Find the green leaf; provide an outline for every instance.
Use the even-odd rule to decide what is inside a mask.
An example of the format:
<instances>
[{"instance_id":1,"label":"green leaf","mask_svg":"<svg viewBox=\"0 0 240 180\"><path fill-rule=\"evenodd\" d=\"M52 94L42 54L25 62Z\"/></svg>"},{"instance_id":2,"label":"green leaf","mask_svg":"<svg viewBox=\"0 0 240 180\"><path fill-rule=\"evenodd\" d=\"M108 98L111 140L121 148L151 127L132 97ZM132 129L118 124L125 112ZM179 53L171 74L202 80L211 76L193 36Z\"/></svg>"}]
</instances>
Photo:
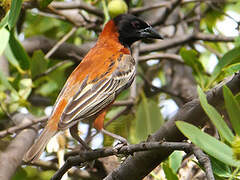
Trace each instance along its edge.
<instances>
[{"instance_id":1,"label":"green leaf","mask_svg":"<svg viewBox=\"0 0 240 180\"><path fill-rule=\"evenodd\" d=\"M194 126L188 123L180 121L177 121L176 124L179 130L192 142L208 154L212 156L222 162L226 164L231 166L238 167L240 166L240 161L235 161L237 160L233 159L233 153L231 148L222 142L207 134L201 131L201 130Z\"/></svg>"},{"instance_id":2,"label":"green leaf","mask_svg":"<svg viewBox=\"0 0 240 180\"><path fill-rule=\"evenodd\" d=\"M181 165L183 157L183 153L184 152L175 150L169 157L169 166L173 171L174 173L178 173L177 172Z\"/></svg>"},{"instance_id":3,"label":"green leaf","mask_svg":"<svg viewBox=\"0 0 240 180\"><path fill-rule=\"evenodd\" d=\"M224 120L214 107L212 105L208 104L207 99L204 93L200 87L198 87L198 93L201 105L205 112L208 116L212 122L216 127L221 136L222 136L230 145L233 140L234 136L232 132L225 122Z\"/></svg>"},{"instance_id":4,"label":"green leaf","mask_svg":"<svg viewBox=\"0 0 240 180\"><path fill-rule=\"evenodd\" d=\"M240 104L240 94L239 94L235 96L237 102Z\"/></svg>"},{"instance_id":5,"label":"green leaf","mask_svg":"<svg viewBox=\"0 0 240 180\"><path fill-rule=\"evenodd\" d=\"M219 62L215 68L210 79L209 84L209 85L213 83L218 76L219 76L221 72L224 67L233 63L239 62L240 58L240 47L235 47L237 48L234 48L226 53L219 61Z\"/></svg>"},{"instance_id":6,"label":"green leaf","mask_svg":"<svg viewBox=\"0 0 240 180\"><path fill-rule=\"evenodd\" d=\"M22 180L27 179L27 174L26 170L22 168L18 168L16 172L12 178L10 179L13 180Z\"/></svg>"},{"instance_id":7,"label":"green leaf","mask_svg":"<svg viewBox=\"0 0 240 180\"><path fill-rule=\"evenodd\" d=\"M240 117L239 119L240 113L240 107L237 101L230 90L227 86L224 86L223 88L223 92L226 108L233 128L236 133L236 134L240 135Z\"/></svg>"},{"instance_id":8,"label":"green leaf","mask_svg":"<svg viewBox=\"0 0 240 180\"><path fill-rule=\"evenodd\" d=\"M8 25L11 30L15 25L18 19L20 12L21 8L22 0L12 0L11 2L10 15L9 13Z\"/></svg>"},{"instance_id":9,"label":"green leaf","mask_svg":"<svg viewBox=\"0 0 240 180\"><path fill-rule=\"evenodd\" d=\"M217 159L210 156L209 157L211 161L212 169L214 174L220 177L228 178L231 177L231 172L230 167L225 164L222 162L218 160Z\"/></svg>"},{"instance_id":10,"label":"green leaf","mask_svg":"<svg viewBox=\"0 0 240 180\"><path fill-rule=\"evenodd\" d=\"M209 31L213 33L213 28L216 24L217 20L223 15L218 11L213 9L209 9L211 10L208 10L207 14L205 15L206 17L204 18L204 22L205 22Z\"/></svg>"},{"instance_id":11,"label":"green leaf","mask_svg":"<svg viewBox=\"0 0 240 180\"><path fill-rule=\"evenodd\" d=\"M128 114L126 115L122 115L119 117L107 127L107 130L115 134L117 134L125 138L129 139L130 132L131 122L133 119L134 118L132 114ZM107 113L105 121L106 122L111 119L122 110L125 109L122 107L116 107L112 109L111 110L111 111ZM112 137L105 135L104 136L104 140L103 145L106 146L110 146L113 144L114 140Z\"/></svg>"},{"instance_id":12,"label":"green leaf","mask_svg":"<svg viewBox=\"0 0 240 180\"><path fill-rule=\"evenodd\" d=\"M199 69L203 70L203 66L202 68L201 64L196 64L198 60L198 53L194 50L190 49L192 50L188 50L185 48L181 48L180 53L181 56L186 64L190 66L194 69ZM197 67L198 66L200 67Z\"/></svg>"},{"instance_id":13,"label":"green leaf","mask_svg":"<svg viewBox=\"0 0 240 180\"><path fill-rule=\"evenodd\" d=\"M54 175L55 171L51 170L47 170L41 171L39 169L29 166L25 167L24 170L26 170L27 173L27 177L23 180L45 180L52 179L50 178Z\"/></svg>"},{"instance_id":14,"label":"green leaf","mask_svg":"<svg viewBox=\"0 0 240 180\"><path fill-rule=\"evenodd\" d=\"M1 21L0 24L0 28L5 28L3 27L7 26L9 17L9 10L7 13Z\"/></svg>"},{"instance_id":15,"label":"green leaf","mask_svg":"<svg viewBox=\"0 0 240 180\"><path fill-rule=\"evenodd\" d=\"M48 96L52 93L57 90L58 86L58 85L55 81L51 80L49 81L40 87L37 91L37 93L38 93L44 96Z\"/></svg>"},{"instance_id":16,"label":"green leaf","mask_svg":"<svg viewBox=\"0 0 240 180\"><path fill-rule=\"evenodd\" d=\"M9 32L9 31L4 28L0 29L0 38L1 36L0 41L0 54L1 56L6 47L8 43L10 33Z\"/></svg>"},{"instance_id":17,"label":"green leaf","mask_svg":"<svg viewBox=\"0 0 240 180\"><path fill-rule=\"evenodd\" d=\"M201 62L199 61L198 54L195 50L188 50L185 48L181 48L180 53L180 54L183 59L185 63L193 69L193 74L198 83L201 84L201 87L204 87L205 81L206 81L204 75L202 75L206 72L204 72L204 68Z\"/></svg>"},{"instance_id":18,"label":"green leaf","mask_svg":"<svg viewBox=\"0 0 240 180\"><path fill-rule=\"evenodd\" d=\"M0 81L6 88L10 90L17 96L19 96L17 92L8 81L5 75L0 71Z\"/></svg>"},{"instance_id":19,"label":"green leaf","mask_svg":"<svg viewBox=\"0 0 240 180\"><path fill-rule=\"evenodd\" d=\"M163 163L162 166L163 169L166 177L167 179L168 180L178 180L178 175L177 177L176 173L174 173L172 169L169 167L167 163Z\"/></svg>"},{"instance_id":20,"label":"green leaf","mask_svg":"<svg viewBox=\"0 0 240 180\"><path fill-rule=\"evenodd\" d=\"M9 44L12 52L15 57L19 63L20 67L24 70L25 70L29 69L30 65L30 61L28 56L26 52L18 40L16 39L13 31L11 31L10 35Z\"/></svg>"},{"instance_id":21,"label":"green leaf","mask_svg":"<svg viewBox=\"0 0 240 180\"><path fill-rule=\"evenodd\" d=\"M18 61L14 55L9 45L10 44L8 44L5 50L5 53L4 53L10 64L16 68L20 73L24 73L24 72L21 68Z\"/></svg>"},{"instance_id":22,"label":"green leaf","mask_svg":"<svg viewBox=\"0 0 240 180\"><path fill-rule=\"evenodd\" d=\"M153 177L154 180L162 180L162 178L157 174L153 171L149 174Z\"/></svg>"},{"instance_id":23,"label":"green leaf","mask_svg":"<svg viewBox=\"0 0 240 180\"><path fill-rule=\"evenodd\" d=\"M147 99L143 93L142 94L142 100L138 107L136 115L136 135L139 140L144 140L150 134L156 131L162 125L163 121L163 120L162 116L160 112L160 108L158 107L157 103L152 100Z\"/></svg>"},{"instance_id":24,"label":"green leaf","mask_svg":"<svg viewBox=\"0 0 240 180\"><path fill-rule=\"evenodd\" d=\"M73 62L69 62L65 63L59 67L55 70L50 73L48 77L49 77L56 82L57 82L59 90L61 90L66 81L67 78L66 73L67 68L72 66L73 64Z\"/></svg>"},{"instance_id":25,"label":"green leaf","mask_svg":"<svg viewBox=\"0 0 240 180\"><path fill-rule=\"evenodd\" d=\"M239 36L235 38L234 45L237 46L235 47L240 46L240 36Z\"/></svg>"},{"instance_id":26,"label":"green leaf","mask_svg":"<svg viewBox=\"0 0 240 180\"><path fill-rule=\"evenodd\" d=\"M230 65L225 68L223 68L223 73L222 73L224 77L225 77L235 74L233 73L238 73L236 72L240 71L240 63L237 63Z\"/></svg>"},{"instance_id":27,"label":"green leaf","mask_svg":"<svg viewBox=\"0 0 240 180\"><path fill-rule=\"evenodd\" d=\"M35 51L31 59L30 67L33 80L37 75L38 75L46 71L47 69L48 63L46 59L44 57L44 53L40 50L36 51Z\"/></svg>"},{"instance_id":28,"label":"green leaf","mask_svg":"<svg viewBox=\"0 0 240 180\"><path fill-rule=\"evenodd\" d=\"M19 96L20 95L22 99L26 100L30 94L32 89L32 79L28 78L23 78L25 79L21 79L19 83L19 90L20 88L19 92Z\"/></svg>"},{"instance_id":29,"label":"green leaf","mask_svg":"<svg viewBox=\"0 0 240 180\"><path fill-rule=\"evenodd\" d=\"M53 0L40 0L39 2L38 0L40 8L44 8L48 6Z\"/></svg>"},{"instance_id":30,"label":"green leaf","mask_svg":"<svg viewBox=\"0 0 240 180\"><path fill-rule=\"evenodd\" d=\"M48 37L52 39L61 39L65 34L71 30L72 26L68 23L54 18L46 17L30 13L27 13L26 16L26 26L23 30L26 38L41 34L42 35ZM83 37L93 37L87 34ZM88 33L89 31L84 30ZM71 39L72 39L71 37L68 41Z\"/></svg>"},{"instance_id":31,"label":"green leaf","mask_svg":"<svg viewBox=\"0 0 240 180\"><path fill-rule=\"evenodd\" d=\"M14 79L11 83L11 84L14 88L19 90L19 83L21 80L23 78L21 73L17 73L15 77L14 78Z\"/></svg>"}]
</instances>

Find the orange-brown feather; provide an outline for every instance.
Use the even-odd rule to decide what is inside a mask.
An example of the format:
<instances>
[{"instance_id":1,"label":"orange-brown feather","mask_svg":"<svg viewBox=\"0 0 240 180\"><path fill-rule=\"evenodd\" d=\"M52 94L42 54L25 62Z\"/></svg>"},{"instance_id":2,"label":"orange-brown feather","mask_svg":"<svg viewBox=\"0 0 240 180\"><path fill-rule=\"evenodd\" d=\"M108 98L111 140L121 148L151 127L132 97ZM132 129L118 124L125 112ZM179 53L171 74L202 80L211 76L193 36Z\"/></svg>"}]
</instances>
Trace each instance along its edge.
<instances>
[{"instance_id":1,"label":"orange-brown feather","mask_svg":"<svg viewBox=\"0 0 240 180\"><path fill-rule=\"evenodd\" d=\"M76 93L79 89L79 86L88 75L88 79L87 84L94 82L98 82L98 79L102 79L104 77L108 76L117 68L118 62L118 58L123 54L130 54L130 50L121 44L118 39L118 34L115 26L113 21L109 21L106 25L103 31L100 35L98 40L96 44L88 53L79 65L75 69L70 76L67 81L67 85L64 91L61 95L61 99L59 99L60 103L56 105L55 110L52 115L49 121L52 125L52 126L56 126L59 120L60 120L59 115L61 115L67 103ZM110 68L108 67L114 62L114 65ZM62 103L63 100L66 103Z\"/></svg>"},{"instance_id":2,"label":"orange-brown feather","mask_svg":"<svg viewBox=\"0 0 240 180\"><path fill-rule=\"evenodd\" d=\"M57 130L58 128L58 123L62 113L67 104L67 101L64 97L63 100L62 98L52 114L51 117L48 122L49 129L53 130Z\"/></svg>"},{"instance_id":3,"label":"orange-brown feather","mask_svg":"<svg viewBox=\"0 0 240 180\"><path fill-rule=\"evenodd\" d=\"M98 40L96 44L88 53L82 61L72 73L68 79L63 89L58 98L56 103L52 114L48 121L47 125L38 139L26 154L24 160L29 161L38 159L51 137L57 133L58 129L58 125L65 108L71 100L74 95L79 91L80 86L86 77L88 76L87 84L92 83L96 83L100 80L110 75L117 67L118 63L118 59L124 54L130 54L130 49L126 48L119 42L118 37L119 35L113 21L109 21L106 25L103 31L100 35ZM106 112L102 111L102 113L96 121L96 128L101 129L103 125L104 115L105 117Z\"/></svg>"},{"instance_id":4,"label":"orange-brown feather","mask_svg":"<svg viewBox=\"0 0 240 180\"><path fill-rule=\"evenodd\" d=\"M99 130L103 129L104 121L107 111L108 110L104 110L103 112L99 114L97 118L94 120L94 125L93 123L94 129L95 127L98 131Z\"/></svg>"}]
</instances>

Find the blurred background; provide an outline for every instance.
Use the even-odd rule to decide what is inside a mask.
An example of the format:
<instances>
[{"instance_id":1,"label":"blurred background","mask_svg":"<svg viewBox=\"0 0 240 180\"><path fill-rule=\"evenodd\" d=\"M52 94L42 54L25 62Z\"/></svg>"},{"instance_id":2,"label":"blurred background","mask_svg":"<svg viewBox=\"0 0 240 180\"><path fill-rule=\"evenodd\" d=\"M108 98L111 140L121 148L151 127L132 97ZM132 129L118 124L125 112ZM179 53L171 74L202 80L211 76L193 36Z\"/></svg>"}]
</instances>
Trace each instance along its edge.
<instances>
[{"instance_id":1,"label":"blurred background","mask_svg":"<svg viewBox=\"0 0 240 180\"><path fill-rule=\"evenodd\" d=\"M0 100L1 104L0 113L0 149L3 153L19 131L27 127L19 128L26 114L34 120L30 125L38 123L40 132L52 110L55 101L67 78L73 70L81 61L84 56L95 43L106 21L121 13L131 13L147 21L164 36L164 40L147 40L135 43L132 49L132 53L138 64L136 79L131 87L120 94L113 106L108 112L105 121L105 126L107 130L126 138L130 144L135 144L147 139L148 135L156 131L167 121L174 116L183 105L197 97L197 85L205 91L209 90L227 77L239 71L239 58L224 64L219 63L226 53L240 45L239 30L240 16L240 1L236 0L127 0L67 0L63 1L51 0L26 0L22 1L0 0ZM63 154L79 150L79 145L66 131L59 134L51 140L39 163L30 166L22 165L13 176L13 180L28 179L37 179L41 180L50 179L55 172L58 166L64 163ZM205 179L205 173L182 152L178 151L171 156L178 159L173 168L169 162L161 164L144 179L171 179L167 174L169 168L174 174L174 178L185 179ZM68 179L100 179L117 167L124 158L113 156L97 160L98 167L92 168L72 168L70 173L63 178ZM117 143L113 138L100 134L88 124L79 123L79 133L89 144L94 149L109 146L113 146ZM25 137L31 141L35 137ZM8 131L12 126L17 128Z\"/></svg>"}]
</instances>

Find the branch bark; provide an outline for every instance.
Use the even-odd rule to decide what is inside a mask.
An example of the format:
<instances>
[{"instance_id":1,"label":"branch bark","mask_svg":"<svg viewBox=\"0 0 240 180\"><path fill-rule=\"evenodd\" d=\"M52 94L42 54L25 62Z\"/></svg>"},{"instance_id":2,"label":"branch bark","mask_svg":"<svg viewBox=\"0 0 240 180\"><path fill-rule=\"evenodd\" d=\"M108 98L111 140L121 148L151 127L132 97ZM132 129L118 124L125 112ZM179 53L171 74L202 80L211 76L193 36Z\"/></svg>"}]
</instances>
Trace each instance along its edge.
<instances>
[{"instance_id":1,"label":"branch bark","mask_svg":"<svg viewBox=\"0 0 240 180\"><path fill-rule=\"evenodd\" d=\"M5 151L0 154L0 179L5 180L10 180L12 176L15 172L18 166L22 164L22 159L25 153L29 148L32 144L37 134L37 130L33 128L28 128L30 129L25 129L23 130L12 140L10 144ZM12 119L16 118L17 123L18 122L24 123L29 123L33 117L29 115L18 114Z\"/></svg>"},{"instance_id":2,"label":"branch bark","mask_svg":"<svg viewBox=\"0 0 240 180\"><path fill-rule=\"evenodd\" d=\"M66 43L61 44L59 47L52 55L53 58L62 59L70 59L79 62L85 55L94 44L94 42L89 42L91 43L86 43L84 44L80 47L78 47L72 44ZM37 50L41 50L46 54L57 42L57 41L49 39L45 37L41 36L37 36L35 37L29 38L25 40L22 44L25 49L30 55L34 53L33 52Z\"/></svg>"},{"instance_id":3,"label":"branch bark","mask_svg":"<svg viewBox=\"0 0 240 180\"><path fill-rule=\"evenodd\" d=\"M208 156L199 148L195 146L192 147L193 151L194 155L195 155L199 162L204 168L206 173L206 176L207 180L215 180L212 169L211 162Z\"/></svg>"},{"instance_id":4,"label":"branch bark","mask_svg":"<svg viewBox=\"0 0 240 180\"><path fill-rule=\"evenodd\" d=\"M105 178L105 180L122 180L126 179L130 180L141 179L144 177L171 154L172 150L160 150L162 151L157 151L141 152L135 153L134 156L128 157L121 165L121 166L116 169ZM170 141L181 141L186 139L180 132L175 125L175 121L179 120L187 122L195 125L196 126L201 127L207 122L207 117L204 112L202 108L198 99L194 99L194 100L187 103L183 106L173 118L166 123L155 133L149 138L149 141L159 141L163 140ZM222 91L222 86L219 86L207 92L207 96L208 102L218 109L222 107L224 101ZM227 81L227 85L231 90L235 94L240 91L240 73L237 73L228 83Z\"/></svg>"},{"instance_id":5,"label":"branch bark","mask_svg":"<svg viewBox=\"0 0 240 180\"><path fill-rule=\"evenodd\" d=\"M182 58L181 57L181 56L175 54L167 53L161 53L157 54L153 54L142 56L140 56L138 60L139 62L139 63L154 59L166 59L175 61L177 63L184 64L184 62Z\"/></svg>"},{"instance_id":6,"label":"branch bark","mask_svg":"<svg viewBox=\"0 0 240 180\"><path fill-rule=\"evenodd\" d=\"M85 10L88 12L103 18L104 16L103 11L82 1L73 1L71 2L52 2L51 4L54 8L61 9L73 9L77 8Z\"/></svg>"},{"instance_id":7,"label":"branch bark","mask_svg":"<svg viewBox=\"0 0 240 180\"><path fill-rule=\"evenodd\" d=\"M215 42L233 42L235 38L236 37L227 37L219 35L208 34L202 33L197 33L194 35L195 34L190 34L184 35L180 37L174 37L173 39L169 39L152 44L150 44L140 45L140 52L141 54L148 53L154 51L158 51L167 49L180 45L182 45L194 40L201 40ZM72 44L67 43L63 43L53 54L52 56L53 58L62 59L71 59L71 60L79 62L85 55L89 50L96 43L94 42L90 42L84 44L79 47L76 46ZM45 54L46 53L57 43L57 41L49 39L45 37L41 36L38 36L30 38L27 39L22 43L27 52L31 55L34 51L38 50L42 50ZM181 63L181 59L179 56L171 54L159 54L159 58L164 58L176 60ZM140 61L145 60L149 58L148 56L144 57L140 57ZM158 55L153 55L156 56Z\"/></svg>"},{"instance_id":8,"label":"branch bark","mask_svg":"<svg viewBox=\"0 0 240 180\"><path fill-rule=\"evenodd\" d=\"M163 41L160 41L156 43L147 45L141 45L140 48L140 52L143 53L149 53L153 51L156 51L165 50L176 46L185 44L192 41L200 40L214 42L234 42L234 39L237 37L228 37L220 35L209 34L203 33L197 33L195 34L189 34L183 35L180 37L173 37L172 39L168 39Z\"/></svg>"},{"instance_id":9,"label":"branch bark","mask_svg":"<svg viewBox=\"0 0 240 180\"><path fill-rule=\"evenodd\" d=\"M122 154L130 155L136 152L142 151L161 150L159 149L180 150L189 151L190 147L191 149L191 144L187 143L164 142L147 142L145 143L136 144L125 146L123 146L118 149L116 148L111 148L99 149L92 151L82 152L77 156L73 156L68 158L66 162L55 174L52 178L51 180L60 180L63 175L73 166L80 165L85 162L87 161L91 161L97 159L101 157L105 157L113 155Z\"/></svg>"},{"instance_id":10,"label":"branch bark","mask_svg":"<svg viewBox=\"0 0 240 180\"><path fill-rule=\"evenodd\" d=\"M35 119L34 119L25 123L22 123L18 125L11 127L2 131L0 131L0 138L2 138L10 134L16 133L18 131L22 130L26 128L28 128L34 125L35 124L47 121L47 117L41 117L43 118Z\"/></svg>"}]
</instances>

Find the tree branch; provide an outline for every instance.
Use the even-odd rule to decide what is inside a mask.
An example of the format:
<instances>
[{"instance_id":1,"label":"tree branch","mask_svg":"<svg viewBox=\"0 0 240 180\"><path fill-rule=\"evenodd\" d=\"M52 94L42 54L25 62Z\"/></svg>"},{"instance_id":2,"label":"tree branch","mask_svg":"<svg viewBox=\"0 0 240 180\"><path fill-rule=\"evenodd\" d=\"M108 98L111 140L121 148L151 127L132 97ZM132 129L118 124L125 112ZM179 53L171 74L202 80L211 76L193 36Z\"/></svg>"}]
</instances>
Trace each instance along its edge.
<instances>
[{"instance_id":1,"label":"tree branch","mask_svg":"<svg viewBox=\"0 0 240 180\"><path fill-rule=\"evenodd\" d=\"M194 154L198 160L200 164L204 167L206 174L207 180L215 180L212 169L210 160L208 156L199 148L195 146L193 146L192 149Z\"/></svg>"},{"instance_id":2,"label":"tree branch","mask_svg":"<svg viewBox=\"0 0 240 180\"><path fill-rule=\"evenodd\" d=\"M44 170L52 170L57 171L59 168L57 164L52 161L43 161L39 160L33 163L27 163L27 165L34 166L38 167ZM87 180L94 179L88 172L83 170L77 169L71 169L70 171L69 169L68 175L70 176L74 176L84 180L84 179Z\"/></svg>"},{"instance_id":3,"label":"tree branch","mask_svg":"<svg viewBox=\"0 0 240 180\"><path fill-rule=\"evenodd\" d=\"M65 42L77 31L77 27L75 25L70 31L61 38L62 39L58 41L48 52L45 56L46 59L50 58L59 47Z\"/></svg>"},{"instance_id":4,"label":"tree branch","mask_svg":"<svg viewBox=\"0 0 240 180\"><path fill-rule=\"evenodd\" d=\"M184 64L183 59L182 60L181 56L175 54L165 53L157 53L159 54L154 54L142 56L139 57L139 63L154 59L167 59L172 60L178 63L183 64Z\"/></svg>"},{"instance_id":5,"label":"tree branch","mask_svg":"<svg viewBox=\"0 0 240 180\"><path fill-rule=\"evenodd\" d=\"M159 3L158 3L150 5L151 6L145 6L141 7L133 8L130 9L129 13L136 14L144 12L151 10L157 9L158 8L165 7L169 8L171 6L171 2L169 1L164 1ZM190 3L199 3L199 2L203 3L207 1L209 2L213 2L213 1L217 2L219 0L189 0L185 1L181 1L181 5L184 5Z\"/></svg>"},{"instance_id":6,"label":"tree branch","mask_svg":"<svg viewBox=\"0 0 240 180\"><path fill-rule=\"evenodd\" d=\"M89 50L94 44L94 42L89 42L91 43L86 43L78 47L72 44L66 43L61 44L58 48L52 55L53 58L60 59L70 59L75 61L80 62L81 60ZM30 55L34 53L33 52L37 50L41 50L46 54L57 42L57 41L49 39L45 37L41 36L34 36L36 37L29 38L24 41L22 43L25 49Z\"/></svg>"},{"instance_id":7,"label":"tree branch","mask_svg":"<svg viewBox=\"0 0 240 180\"><path fill-rule=\"evenodd\" d=\"M156 51L165 50L176 46L185 44L192 41L200 40L214 42L234 42L234 39L237 37L226 37L226 36L210 34L202 33L198 32L200 33L192 34L183 35L180 37L174 37L171 39L160 41L154 44L142 45L140 47L140 52L143 53L148 53L154 51Z\"/></svg>"},{"instance_id":8,"label":"tree branch","mask_svg":"<svg viewBox=\"0 0 240 180\"><path fill-rule=\"evenodd\" d=\"M74 1L70 2L52 2L51 4L54 8L59 9L76 9L76 8L85 10L90 13L98 16L103 18L104 16L103 11L99 9L86 3L82 1Z\"/></svg>"},{"instance_id":9,"label":"tree branch","mask_svg":"<svg viewBox=\"0 0 240 180\"><path fill-rule=\"evenodd\" d=\"M129 11L129 13L136 14L151 10L163 7L165 7L169 8L171 6L171 2L167 1L163 2L162 2L150 5L151 6L146 6L134 8L131 8Z\"/></svg>"},{"instance_id":10,"label":"tree branch","mask_svg":"<svg viewBox=\"0 0 240 180\"><path fill-rule=\"evenodd\" d=\"M134 154L134 156L129 157L122 163L120 167L116 169L105 178L105 180L110 180L115 179L122 180L126 179L131 180L140 179L144 177L173 152L170 150L165 150L167 149L159 151L139 152ZM150 137L149 141L159 141L163 140L170 141L181 141L186 139L180 132L175 125L175 121L179 120L187 122L199 127L203 127L207 120L207 117L204 112L202 108L198 99L194 99L194 100L185 104L172 119L168 121L156 132ZM213 89L207 92L207 97L210 104L219 109L223 105L224 101L222 91L222 86L213 88ZM240 73L237 73L228 83L227 81L227 85L231 90L235 94L240 91Z\"/></svg>"},{"instance_id":11,"label":"tree branch","mask_svg":"<svg viewBox=\"0 0 240 180\"><path fill-rule=\"evenodd\" d=\"M215 42L233 42L235 38L236 37L226 37L221 35L217 35L201 33L197 33L194 35L192 34L184 35L180 37L174 37L173 39L169 39L162 41L160 41L154 44L150 44L140 45L140 53L148 53L154 51L158 51L167 49L180 45L182 45L195 40L201 40ZM91 42L83 44L79 47L76 46L72 44L66 43L61 44L61 46L54 52L52 56L53 58L62 59L70 59L75 61L80 62L81 60L89 50L93 46L95 42ZM45 53L47 53L57 42L57 41L49 39L45 37L41 36L37 36L32 38L27 39L22 43L27 52L31 55L35 51L40 49L41 50ZM143 56L140 56L140 61L142 61L146 60L150 58L164 58L169 59L176 60L180 62L181 58L179 56L172 54L163 54Z\"/></svg>"},{"instance_id":12,"label":"tree branch","mask_svg":"<svg viewBox=\"0 0 240 180\"><path fill-rule=\"evenodd\" d=\"M66 60L64 61L62 61L56 64L48 69L44 72L35 76L33 79L34 80L35 80L42 77L47 75L54 71L58 68L64 65L65 64L66 64L72 61Z\"/></svg>"},{"instance_id":13,"label":"tree branch","mask_svg":"<svg viewBox=\"0 0 240 180\"><path fill-rule=\"evenodd\" d=\"M38 123L44 122L47 121L47 117L41 117L43 118L34 119L30 119L24 123L23 121L21 124L20 124L9 128L2 131L0 131L0 138L2 138L10 134L16 133L16 132L30 127Z\"/></svg>"},{"instance_id":14,"label":"tree branch","mask_svg":"<svg viewBox=\"0 0 240 180\"><path fill-rule=\"evenodd\" d=\"M17 168L21 163L23 157L25 153L32 144L37 134L37 130L34 128L28 128L30 129L25 129L18 134L11 142L10 144L5 151L0 154L0 179L5 180L10 180L12 175L13 175ZM13 119L16 118L16 122L27 123L33 119L32 115L28 115L18 114L13 117Z\"/></svg>"},{"instance_id":15,"label":"tree branch","mask_svg":"<svg viewBox=\"0 0 240 180\"><path fill-rule=\"evenodd\" d=\"M101 157L105 157L113 155L122 154L129 155L133 155L134 157L133 153L141 151L160 150L158 149L182 150L187 151L191 148L191 144L185 143L164 142L147 142L143 143L125 146L120 147L120 149L113 148L99 149L92 151L82 152L77 156L69 157L66 162L55 174L52 178L52 180L60 180L63 175L73 166L80 165L85 162L87 161L91 161Z\"/></svg>"}]
</instances>

